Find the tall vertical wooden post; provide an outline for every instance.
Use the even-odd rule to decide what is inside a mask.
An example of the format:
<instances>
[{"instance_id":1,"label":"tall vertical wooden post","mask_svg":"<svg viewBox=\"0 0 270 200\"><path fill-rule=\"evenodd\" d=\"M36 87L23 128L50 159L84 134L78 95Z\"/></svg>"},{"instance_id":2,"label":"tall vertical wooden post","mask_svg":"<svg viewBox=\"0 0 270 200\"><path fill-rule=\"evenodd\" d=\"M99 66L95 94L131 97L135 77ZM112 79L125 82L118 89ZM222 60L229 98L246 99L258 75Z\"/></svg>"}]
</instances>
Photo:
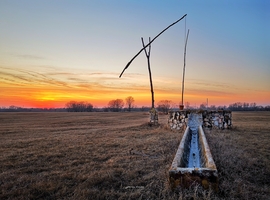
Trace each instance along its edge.
<instances>
[{"instance_id":1,"label":"tall vertical wooden post","mask_svg":"<svg viewBox=\"0 0 270 200\"><path fill-rule=\"evenodd\" d=\"M143 38L141 38L143 47L144 49L145 54L147 58L148 67L150 83L151 93L151 102L150 119L150 123L153 124L157 124L158 122L158 113L155 108L154 101L154 92L153 88L152 77L150 65L150 58L151 44L149 44L149 46L148 53L147 53ZM151 42L151 38L149 36L149 43Z\"/></svg>"},{"instance_id":2,"label":"tall vertical wooden post","mask_svg":"<svg viewBox=\"0 0 270 200\"><path fill-rule=\"evenodd\" d=\"M153 106L150 108L154 108L154 92L153 88L152 77L150 65L150 57L151 45L149 45L148 53L147 53L144 42L143 38L141 38L145 53L145 54L147 58L148 67L149 75L150 82L151 92L151 98L152 102L151 106ZM149 38L149 43L151 40L149 36Z\"/></svg>"},{"instance_id":3,"label":"tall vertical wooden post","mask_svg":"<svg viewBox=\"0 0 270 200\"><path fill-rule=\"evenodd\" d=\"M183 110L184 108L184 99L183 101L184 93L184 84L185 72L186 58L186 50L188 38L189 32L189 28L188 30L185 43L184 56L184 64L183 71L182 86L182 94L181 105L179 106L180 110Z\"/></svg>"}]
</instances>

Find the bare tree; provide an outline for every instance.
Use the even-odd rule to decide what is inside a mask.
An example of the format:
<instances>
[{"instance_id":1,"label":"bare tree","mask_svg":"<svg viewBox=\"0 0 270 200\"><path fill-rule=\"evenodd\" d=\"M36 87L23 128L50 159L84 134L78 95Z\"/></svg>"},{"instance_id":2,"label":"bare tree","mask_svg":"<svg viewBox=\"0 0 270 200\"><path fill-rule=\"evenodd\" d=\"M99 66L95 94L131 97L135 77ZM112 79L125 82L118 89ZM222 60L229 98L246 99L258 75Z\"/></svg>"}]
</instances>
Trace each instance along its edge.
<instances>
[{"instance_id":1,"label":"bare tree","mask_svg":"<svg viewBox=\"0 0 270 200\"><path fill-rule=\"evenodd\" d=\"M250 107L254 109L256 108L256 103L254 102L252 103L250 103Z\"/></svg>"},{"instance_id":2,"label":"bare tree","mask_svg":"<svg viewBox=\"0 0 270 200\"><path fill-rule=\"evenodd\" d=\"M200 103L200 109L205 110L207 108L206 103L202 103L201 105Z\"/></svg>"},{"instance_id":3,"label":"bare tree","mask_svg":"<svg viewBox=\"0 0 270 200\"><path fill-rule=\"evenodd\" d=\"M109 107L111 111L117 112L121 111L121 110L124 106L124 101L121 99L115 99L117 100L113 100L109 101L108 106Z\"/></svg>"},{"instance_id":4,"label":"bare tree","mask_svg":"<svg viewBox=\"0 0 270 200\"><path fill-rule=\"evenodd\" d=\"M217 109L215 105L211 105L210 108L210 110L216 110Z\"/></svg>"},{"instance_id":5,"label":"bare tree","mask_svg":"<svg viewBox=\"0 0 270 200\"><path fill-rule=\"evenodd\" d=\"M92 112L93 110L93 105L90 103L85 102L81 101L82 102L73 101L69 101L71 102L66 103L66 108L68 112Z\"/></svg>"},{"instance_id":6,"label":"bare tree","mask_svg":"<svg viewBox=\"0 0 270 200\"><path fill-rule=\"evenodd\" d=\"M158 110L162 112L167 114L169 110L171 107L172 102L169 100L163 100L159 102L158 105Z\"/></svg>"},{"instance_id":7,"label":"bare tree","mask_svg":"<svg viewBox=\"0 0 270 200\"><path fill-rule=\"evenodd\" d=\"M92 112L93 110L93 105L90 103L86 103L86 112Z\"/></svg>"},{"instance_id":8,"label":"bare tree","mask_svg":"<svg viewBox=\"0 0 270 200\"><path fill-rule=\"evenodd\" d=\"M187 102L185 104L186 109L189 109L190 108L190 104L191 103Z\"/></svg>"},{"instance_id":9,"label":"bare tree","mask_svg":"<svg viewBox=\"0 0 270 200\"><path fill-rule=\"evenodd\" d=\"M115 104L115 100L110 100L108 104L108 106L109 110L114 111L116 111Z\"/></svg>"},{"instance_id":10,"label":"bare tree","mask_svg":"<svg viewBox=\"0 0 270 200\"><path fill-rule=\"evenodd\" d=\"M125 100L126 100L126 104L128 108L129 113L131 111L131 107L132 109L134 107L134 103L135 101L133 97L132 96L128 96Z\"/></svg>"}]
</instances>

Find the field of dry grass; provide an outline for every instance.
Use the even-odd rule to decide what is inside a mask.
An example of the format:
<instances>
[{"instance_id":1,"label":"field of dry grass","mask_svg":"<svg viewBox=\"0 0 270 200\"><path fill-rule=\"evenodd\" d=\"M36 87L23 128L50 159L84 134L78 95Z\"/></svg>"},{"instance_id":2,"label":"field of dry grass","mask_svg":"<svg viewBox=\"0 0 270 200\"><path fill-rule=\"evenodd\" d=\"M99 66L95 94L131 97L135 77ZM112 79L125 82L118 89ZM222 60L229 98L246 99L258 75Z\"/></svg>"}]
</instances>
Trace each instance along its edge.
<instances>
[{"instance_id":1,"label":"field of dry grass","mask_svg":"<svg viewBox=\"0 0 270 200\"><path fill-rule=\"evenodd\" d=\"M148 126L148 113L140 112L136 113L0 113L0 199L270 199L270 112L233 112L233 130L204 130L219 173L219 192L205 191L199 186L194 186L189 189L179 189L171 191L168 182L168 171L182 136L183 132L173 132L166 128L167 115L160 115L160 126Z\"/></svg>"}]
</instances>

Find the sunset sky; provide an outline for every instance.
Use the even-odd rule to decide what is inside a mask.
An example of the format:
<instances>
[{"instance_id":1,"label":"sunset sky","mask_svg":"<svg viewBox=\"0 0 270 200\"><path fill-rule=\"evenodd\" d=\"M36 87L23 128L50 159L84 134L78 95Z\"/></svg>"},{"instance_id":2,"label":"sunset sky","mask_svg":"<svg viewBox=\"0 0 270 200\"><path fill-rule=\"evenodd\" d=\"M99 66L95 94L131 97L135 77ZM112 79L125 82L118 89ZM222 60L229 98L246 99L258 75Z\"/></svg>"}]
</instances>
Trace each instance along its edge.
<instances>
[{"instance_id":1,"label":"sunset sky","mask_svg":"<svg viewBox=\"0 0 270 200\"><path fill-rule=\"evenodd\" d=\"M270 105L270 2L266 0L228 0L224 1L178 0L163 1L151 0L78 0L74 1L66 0L1 0L0 5L0 107L13 105L24 107L64 107L68 101L87 101L97 107L105 107L110 100L119 98L124 100L128 96L133 96L137 107L151 105L151 96L146 57L144 52L138 56L119 79L119 74L134 55L142 48L141 37L148 41L148 37L154 38L157 34L169 25L187 14L186 18L170 28L153 42L151 52L151 65L156 104L161 100L171 100L177 106L181 100L181 88L184 53L185 27L190 30L187 53L185 88L184 102L189 102L191 106L199 105L208 99L210 105L228 105L237 102L255 102L259 105Z\"/></svg>"}]
</instances>

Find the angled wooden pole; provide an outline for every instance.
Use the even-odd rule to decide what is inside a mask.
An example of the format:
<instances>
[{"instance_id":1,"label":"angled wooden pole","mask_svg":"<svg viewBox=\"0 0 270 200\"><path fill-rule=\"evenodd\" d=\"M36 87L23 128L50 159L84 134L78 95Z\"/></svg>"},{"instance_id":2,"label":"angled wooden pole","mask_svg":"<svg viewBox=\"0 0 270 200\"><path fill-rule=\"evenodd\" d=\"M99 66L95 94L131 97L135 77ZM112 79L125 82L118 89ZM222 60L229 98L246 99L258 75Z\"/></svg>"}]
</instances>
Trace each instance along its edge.
<instances>
[{"instance_id":1,"label":"angled wooden pole","mask_svg":"<svg viewBox=\"0 0 270 200\"><path fill-rule=\"evenodd\" d=\"M184 56L184 63L183 72L182 87L182 107L184 104L183 105L184 101L183 103L184 90L184 83L185 73L186 59L186 50L187 44L189 33L189 28L188 30L185 43Z\"/></svg>"},{"instance_id":2,"label":"angled wooden pole","mask_svg":"<svg viewBox=\"0 0 270 200\"><path fill-rule=\"evenodd\" d=\"M149 43L142 48L127 64L121 73L119 77L120 79L121 77L124 72L129 66L136 57L147 47L153 42L155 42L153 41L168 29L172 26L179 22L180 21L184 18L185 18L187 14L186 14L178 20L173 23L167 27L156 36L152 39L154 40L149 41Z\"/></svg>"},{"instance_id":3,"label":"angled wooden pole","mask_svg":"<svg viewBox=\"0 0 270 200\"><path fill-rule=\"evenodd\" d=\"M144 42L143 38L141 38L143 47L144 47L145 54L147 58L148 66L149 76L150 82L151 92L152 108L154 108L154 92L153 88L152 77L150 65L150 58L151 44L149 44L149 45L148 53L147 53ZM150 43L151 39L149 36L149 43Z\"/></svg>"}]
</instances>

